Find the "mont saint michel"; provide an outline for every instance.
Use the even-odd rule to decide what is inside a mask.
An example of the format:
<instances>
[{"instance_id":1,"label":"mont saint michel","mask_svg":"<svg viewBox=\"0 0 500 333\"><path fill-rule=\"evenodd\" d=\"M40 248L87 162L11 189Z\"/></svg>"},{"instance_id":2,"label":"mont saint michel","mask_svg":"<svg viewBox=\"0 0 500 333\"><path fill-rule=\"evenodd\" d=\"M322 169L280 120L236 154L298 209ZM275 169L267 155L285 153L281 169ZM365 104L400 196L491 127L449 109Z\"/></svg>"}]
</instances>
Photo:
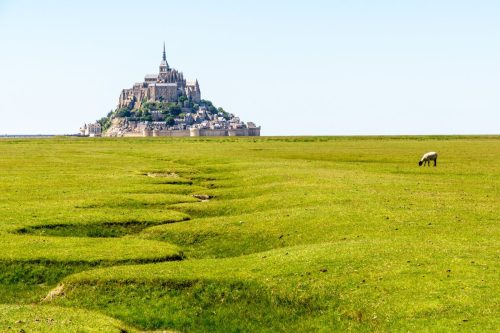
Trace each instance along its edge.
<instances>
[{"instance_id":1,"label":"mont saint michel","mask_svg":"<svg viewBox=\"0 0 500 333\"><path fill-rule=\"evenodd\" d=\"M80 136L136 137L141 136L260 136L260 128L252 122L245 123L232 113L227 112L221 107L216 107L211 101L202 99L200 85L198 80L190 81L186 80L182 72L170 67L167 61L164 43L162 59L159 66L159 74L146 74L143 81L136 83L130 88L123 89L120 93L116 109L94 123L84 124L80 129Z\"/></svg>"}]
</instances>

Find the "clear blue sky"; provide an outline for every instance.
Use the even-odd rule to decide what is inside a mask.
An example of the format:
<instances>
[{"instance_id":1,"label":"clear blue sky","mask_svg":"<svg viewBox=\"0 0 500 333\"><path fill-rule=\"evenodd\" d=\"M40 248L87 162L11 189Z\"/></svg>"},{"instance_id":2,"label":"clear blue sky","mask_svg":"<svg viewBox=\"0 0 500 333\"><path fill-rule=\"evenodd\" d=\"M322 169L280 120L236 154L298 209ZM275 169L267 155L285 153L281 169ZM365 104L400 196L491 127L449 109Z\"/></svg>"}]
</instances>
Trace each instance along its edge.
<instances>
[{"instance_id":1,"label":"clear blue sky","mask_svg":"<svg viewBox=\"0 0 500 333\"><path fill-rule=\"evenodd\" d=\"M425 134L449 134L500 133L500 0L494 0L368 0L240 1L46 1L0 0L0 133L76 133L80 125L98 119L116 106L121 89L141 80L145 74L158 72L163 40L166 44L169 64L184 73L188 79L199 79L203 97L248 121L262 125L264 135Z\"/></svg>"}]
</instances>

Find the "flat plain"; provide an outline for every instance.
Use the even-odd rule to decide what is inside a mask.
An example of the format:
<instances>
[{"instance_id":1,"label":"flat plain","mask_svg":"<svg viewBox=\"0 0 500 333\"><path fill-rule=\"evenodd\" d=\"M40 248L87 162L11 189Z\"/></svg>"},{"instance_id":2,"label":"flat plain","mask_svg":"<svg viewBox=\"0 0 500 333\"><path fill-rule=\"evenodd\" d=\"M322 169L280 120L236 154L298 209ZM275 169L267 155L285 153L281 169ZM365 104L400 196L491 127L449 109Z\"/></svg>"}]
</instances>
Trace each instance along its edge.
<instances>
[{"instance_id":1,"label":"flat plain","mask_svg":"<svg viewBox=\"0 0 500 333\"><path fill-rule=\"evenodd\" d=\"M500 328L499 294L500 136L412 136L404 137L294 137L86 139L82 138L0 139L0 331L81 332L187 331L192 332L328 332L337 331L390 332L498 332ZM439 152L438 167L417 167L421 155L430 150Z\"/></svg>"}]
</instances>

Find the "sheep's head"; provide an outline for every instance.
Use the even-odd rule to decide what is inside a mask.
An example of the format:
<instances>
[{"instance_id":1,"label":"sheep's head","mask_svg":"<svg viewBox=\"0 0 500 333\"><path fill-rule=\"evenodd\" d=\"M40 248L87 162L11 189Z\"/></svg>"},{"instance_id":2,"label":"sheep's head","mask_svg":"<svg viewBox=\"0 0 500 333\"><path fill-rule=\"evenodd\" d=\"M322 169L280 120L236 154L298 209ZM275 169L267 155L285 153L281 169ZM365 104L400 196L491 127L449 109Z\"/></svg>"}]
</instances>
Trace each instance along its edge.
<instances>
[{"instance_id":1,"label":"sheep's head","mask_svg":"<svg viewBox=\"0 0 500 333\"><path fill-rule=\"evenodd\" d=\"M419 166L422 166L423 162L421 161L419 161L418 165L419 163Z\"/></svg>"}]
</instances>

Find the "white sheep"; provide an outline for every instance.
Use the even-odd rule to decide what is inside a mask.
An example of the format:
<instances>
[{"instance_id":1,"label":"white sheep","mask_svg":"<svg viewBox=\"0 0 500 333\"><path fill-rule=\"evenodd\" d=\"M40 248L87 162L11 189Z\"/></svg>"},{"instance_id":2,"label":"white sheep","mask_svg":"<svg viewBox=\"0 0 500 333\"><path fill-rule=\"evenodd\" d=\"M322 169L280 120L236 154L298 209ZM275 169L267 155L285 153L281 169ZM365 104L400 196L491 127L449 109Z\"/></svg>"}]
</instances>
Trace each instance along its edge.
<instances>
[{"instance_id":1,"label":"white sheep","mask_svg":"<svg viewBox=\"0 0 500 333\"><path fill-rule=\"evenodd\" d=\"M419 166L425 165L427 163L428 166L430 166L430 161L433 160L434 162L434 166L437 166L437 162L438 154L435 152L429 152L424 154L419 162Z\"/></svg>"}]
</instances>

